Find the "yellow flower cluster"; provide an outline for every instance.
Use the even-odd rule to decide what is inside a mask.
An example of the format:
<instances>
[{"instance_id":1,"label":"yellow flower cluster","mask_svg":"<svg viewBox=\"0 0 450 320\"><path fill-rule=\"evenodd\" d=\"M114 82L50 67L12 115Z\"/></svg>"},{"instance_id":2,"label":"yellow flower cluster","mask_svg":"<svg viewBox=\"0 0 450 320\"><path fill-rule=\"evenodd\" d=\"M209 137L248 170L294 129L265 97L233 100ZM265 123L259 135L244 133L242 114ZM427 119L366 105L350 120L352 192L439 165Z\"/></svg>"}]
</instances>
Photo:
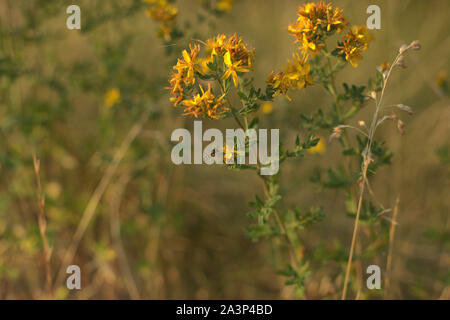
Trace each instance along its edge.
<instances>
[{"instance_id":1,"label":"yellow flower cluster","mask_svg":"<svg viewBox=\"0 0 450 320\"><path fill-rule=\"evenodd\" d=\"M367 50L372 37L368 32L367 26L354 26L343 38L343 43L337 47L340 49L340 53L345 55L345 59L352 64L353 68L358 66L358 61L362 59L361 53Z\"/></svg>"},{"instance_id":2,"label":"yellow flower cluster","mask_svg":"<svg viewBox=\"0 0 450 320\"><path fill-rule=\"evenodd\" d=\"M318 3L307 3L299 8L297 21L288 27L289 32L296 37L296 42L300 43L305 54L310 53L317 54L325 44L325 39L336 31L340 33L348 23L342 15L343 11L339 8L335 8L330 4L325 4L323 1Z\"/></svg>"},{"instance_id":3,"label":"yellow flower cluster","mask_svg":"<svg viewBox=\"0 0 450 320\"><path fill-rule=\"evenodd\" d=\"M200 93L194 96L193 99L183 101L183 105L186 106L184 115L192 115L197 118L201 115L205 115L212 119L218 119L225 113L229 110L224 104L225 93L217 99L211 91L211 84L208 84L208 90L205 92L202 86L200 84L201 95Z\"/></svg>"},{"instance_id":4,"label":"yellow flower cluster","mask_svg":"<svg viewBox=\"0 0 450 320\"><path fill-rule=\"evenodd\" d=\"M248 49L246 45L240 37L235 34L230 37L220 34L215 38L208 40L206 44L207 53L209 61L213 61L215 55L222 56L228 68L232 65L236 66L240 66L242 70L248 70L239 72L248 72L253 68L253 64L255 49Z\"/></svg>"},{"instance_id":5,"label":"yellow flower cluster","mask_svg":"<svg viewBox=\"0 0 450 320\"><path fill-rule=\"evenodd\" d=\"M217 69L223 70L223 74L220 75L222 80L226 80L231 77L235 86L238 86L240 73L250 72L253 66L254 50L248 49L241 38L236 35L229 37L221 34L214 38L209 40L204 44L206 48L206 57L199 57L201 49L200 45L190 46L190 53L186 50L182 51L182 56L173 68L175 71L169 80L172 97L171 101L177 107L180 103L186 107L185 111L185 115L204 116L214 119L220 118L223 114L229 110L224 103L224 95L215 98L209 83L206 93L199 83L198 89L198 93L192 97L191 94L199 80L206 81L206 76L215 76L211 78L216 81L218 78L217 70L211 70L209 66L216 61L223 61L223 66Z\"/></svg>"},{"instance_id":6,"label":"yellow flower cluster","mask_svg":"<svg viewBox=\"0 0 450 320\"><path fill-rule=\"evenodd\" d=\"M190 54L187 50L183 50L182 54L182 58L178 60L177 64L173 68L176 72L172 74L172 76L169 82L171 86L170 89L173 96L170 101L173 102L176 107L184 98L184 91L186 86L191 86L195 84L195 72L200 70L200 65L197 58L200 51L200 45L196 45L194 46L190 46Z\"/></svg>"},{"instance_id":7,"label":"yellow flower cluster","mask_svg":"<svg viewBox=\"0 0 450 320\"><path fill-rule=\"evenodd\" d=\"M275 91L273 97L277 97L280 93L286 96L287 99L291 100L287 93L289 89L302 89L309 85L313 85L313 80L310 71L311 67L307 62L307 56L300 57L299 53L295 53L292 60L288 62L284 70L284 71L276 73L272 72L268 79L267 84L272 87Z\"/></svg>"},{"instance_id":8,"label":"yellow flower cluster","mask_svg":"<svg viewBox=\"0 0 450 320\"><path fill-rule=\"evenodd\" d=\"M171 34L173 30L174 26L174 21L178 14L178 9L166 0L142 0L145 2L150 4L151 6L146 12L147 16L160 23L160 28L158 34L161 38L163 38L168 42L171 38Z\"/></svg>"},{"instance_id":9,"label":"yellow flower cluster","mask_svg":"<svg viewBox=\"0 0 450 320\"><path fill-rule=\"evenodd\" d=\"M310 72L312 68L308 62L309 55L317 55L325 48L327 38L335 34L336 32L340 34L349 24L347 20L343 15L343 10L322 2L316 3L308 3L299 7L298 14L298 18L296 22L288 26L288 32L296 37L295 43L300 43L301 55L295 53L293 61L289 61L284 71L270 74L266 84L274 90L274 97L280 94L284 95L290 100L287 94L289 89L301 89L313 84L313 80ZM366 27L355 27L342 37L342 42L338 43L337 49L332 54L340 55L355 67L358 65L358 61L362 58L361 53L367 49L372 38L368 32Z\"/></svg>"}]
</instances>

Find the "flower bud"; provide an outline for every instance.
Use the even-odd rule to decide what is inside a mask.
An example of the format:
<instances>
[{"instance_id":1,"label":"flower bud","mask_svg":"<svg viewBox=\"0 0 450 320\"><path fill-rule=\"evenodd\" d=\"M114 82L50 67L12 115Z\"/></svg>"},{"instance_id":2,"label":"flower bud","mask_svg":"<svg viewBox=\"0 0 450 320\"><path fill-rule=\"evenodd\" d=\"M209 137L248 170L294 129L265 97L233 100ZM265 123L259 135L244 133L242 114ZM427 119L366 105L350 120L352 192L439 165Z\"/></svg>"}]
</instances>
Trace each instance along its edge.
<instances>
[{"instance_id":1,"label":"flower bud","mask_svg":"<svg viewBox=\"0 0 450 320\"><path fill-rule=\"evenodd\" d=\"M407 67L406 65L404 56L403 55L401 56L400 57L397 62L397 65L405 69Z\"/></svg>"},{"instance_id":2,"label":"flower bud","mask_svg":"<svg viewBox=\"0 0 450 320\"><path fill-rule=\"evenodd\" d=\"M418 40L414 40L410 45L411 49L417 51L421 49L421 45L419 41Z\"/></svg>"}]
</instances>

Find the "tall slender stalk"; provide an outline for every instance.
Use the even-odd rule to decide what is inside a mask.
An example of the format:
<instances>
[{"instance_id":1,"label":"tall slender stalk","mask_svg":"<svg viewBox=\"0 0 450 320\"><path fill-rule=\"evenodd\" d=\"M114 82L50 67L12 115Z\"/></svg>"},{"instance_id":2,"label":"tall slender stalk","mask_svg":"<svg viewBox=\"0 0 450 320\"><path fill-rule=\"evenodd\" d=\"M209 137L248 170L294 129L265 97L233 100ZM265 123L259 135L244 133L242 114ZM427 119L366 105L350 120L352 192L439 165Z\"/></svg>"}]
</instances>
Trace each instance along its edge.
<instances>
[{"instance_id":1,"label":"tall slender stalk","mask_svg":"<svg viewBox=\"0 0 450 320\"><path fill-rule=\"evenodd\" d=\"M38 215L37 217L39 230L43 245L43 258L45 271L46 287L47 297L51 299L53 298L51 267L50 263L52 250L49 245L46 230L47 222L46 224L45 207L45 199L42 190L41 182L40 177L40 160L38 160L36 155L37 154L33 153L33 158L34 170L36 178L37 194L38 207L39 207Z\"/></svg>"},{"instance_id":2,"label":"tall slender stalk","mask_svg":"<svg viewBox=\"0 0 450 320\"><path fill-rule=\"evenodd\" d=\"M117 170L121 161L125 156L132 143L141 132L151 113L151 109L147 108L142 116L131 128L118 149L114 154L112 163L109 165L91 197L83 213L82 217L74 234L71 242L62 260L56 280L56 285L60 284L65 274L65 271L69 263L71 263L88 226L95 214L98 205Z\"/></svg>"},{"instance_id":3,"label":"tall slender stalk","mask_svg":"<svg viewBox=\"0 0 450 320\"><path fill-rule=\"evenodd\" d=\"M392 260L393 252L393 248L395 232L397 223L397 219L399 208L400 197L398 195L395 205L392 219L392 223L390 231L389 242L389 248L387 258L386 272L385 283L385 298L390 296L388 296L388 295L390 287Z\"/></svg>"},{"instance_id":4,"label":"tall slender stalk","mask_svg":"<svg viewBox=\"0 0 450 320\"><path fill-rule=\"evenodd\" d=\"M368 136L368 140L364 151L363 152L363 157L361 173L360 193L355 220L349 256L346 269L341 300L345 300L347 294L349 278L355 246L359 224L359 222L364 194L366 184L368 184L367 173L369 165L372 161L371 154L371 150L375 133L378 126L378 117L382 108L382 104L386 88L393 69L397 65L400 58L407 49L403 50L401 49L388 71L386 75L383 75L383 84L381 94L379 99L375 99L376 107L370 127Z\"/></svg>"}]
</instances>

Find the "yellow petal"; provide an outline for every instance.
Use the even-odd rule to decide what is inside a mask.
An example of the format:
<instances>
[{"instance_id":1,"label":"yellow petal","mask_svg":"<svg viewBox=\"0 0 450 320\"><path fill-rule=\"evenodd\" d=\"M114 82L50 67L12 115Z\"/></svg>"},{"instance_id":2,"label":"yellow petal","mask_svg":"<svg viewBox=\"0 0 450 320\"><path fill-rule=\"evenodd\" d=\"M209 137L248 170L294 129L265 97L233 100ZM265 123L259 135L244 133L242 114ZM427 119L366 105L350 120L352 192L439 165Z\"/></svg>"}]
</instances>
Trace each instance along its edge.
<instances>
[{"instance_id":1,"label":"yellow petal","mask_svg":"<svg viewBox=\"0 0 450 320\"><path fill-rule=\"evenodd\" d=\"M222 80L224 80L228 79L231 75L232 71L231 70L227 70L222 77Z\"/></svg>"},{"instance_id":2,"label":"yellow petal","mask_svg":"<svg viewBox=\"0 0 450 320\"><path fill-rule=\"evenodd\" d=\"M191 59L187 51L185 50L183 50L182 54L185 61L189 63L191 62Z\"/></svg>"},{"instance_id":3,"label":"yellow petal","mask_svg":"<svg viewBox=\"0 0 450 320\"><path fill-rule=\"evenodd\" d=\"M227 51L224 56L224 61L227 66L231 66L232 65L230 52L228 51Z\"/></svg>"},{"instance_id":4,"label":"yellow petal","mask_svg":"<svg viewBox=\"0 0 450 320\"><path fill-rule=\"evenodd\" d=\"M236 72L232 72L234 85L237 87L239 82L238 76Z\"/></svg>"}]
</instances>

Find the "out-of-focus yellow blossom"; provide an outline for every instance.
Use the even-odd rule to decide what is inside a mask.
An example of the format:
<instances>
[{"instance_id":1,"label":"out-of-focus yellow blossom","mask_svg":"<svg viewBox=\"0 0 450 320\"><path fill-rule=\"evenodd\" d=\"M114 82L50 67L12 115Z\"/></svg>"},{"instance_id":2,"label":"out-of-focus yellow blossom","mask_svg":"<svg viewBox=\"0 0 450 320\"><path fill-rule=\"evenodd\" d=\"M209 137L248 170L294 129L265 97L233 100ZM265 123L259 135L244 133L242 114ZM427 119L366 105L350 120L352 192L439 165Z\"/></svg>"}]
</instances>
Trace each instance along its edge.
<instances>
[{"instance_id":1,"label":"out-of-focus yellow blossom","mask_svg":"<svg viewBox=\"0 0 450 320\"><path fill-rule=\"evenodd\" d=\"M438 75L436 80L436 84L440 87L443 87L446 83L447 76L446 72L441 71Z\"/></svg>"},{"instance_id":2,"label":"out-of-focus yellow blossom","mask_svg":"<svg viewBox=\"0 0 450 320\"><path fill-rule=\"evenodd\" d=\"M201 95L200 93L196 95L190 100L185 100L182 102L185 107L185 115L192 115L197 118L200 116L205 116L212 119L218 119L225 113L229 110L224 103L224 99L225 95L223 95L218 98L212 93L211 85L208 83L208 90L204 91L202 86L200 84Z\"/></svg>"},{"instance_id":3,"label":"out-of-focus yellow blossom","mask_svg":"<svg viewBox=\"0 0 450 320\"><path fill-rule=\"evenodd\" d=\"M60 286L56 291L54 297L54 299L59 300L66 300L69 294L69 289L68 291L67 287Z\"/></svg>"},{"instance_id":4,"label":"out-of-focus yellow blossom","mask_svg":"<svg viewBox=\"0 0 450 320\"><path fill-rule=\"evenodd\" d=\"M49 196L50 199L57 199L60 195L62 190L61 185L57 182L51 182L47 184L46 185L45 190L45 194Z\"/></svg>"},{"instance_id":5,"label":"out-of-focus yellow blossom","mask_svg":"<svg viewBox=\"0 0 450 320\"><path fill-rule=\"evenodd\" d=\"M121 97L120 90L117 88L113 88L109 90L108 91L105 95L104 101L105 107L109 108L121 102Z\"/></svg>"},{"instance_id":6,"label":"out-of-focus yellow blossom","mask_svg":"<svg viewBox=\"0 0 450 320\"><path fill-rule=\"evenodd\" d=\"M385 61L381 63L380 68L382 72L387 71L389 70L391 65L390 64L390 63Z\"/></svg>"},{"instance_id":7,"label":"out-of-focus yellow blossom","mask_svg":"<svg viewBox=\"0 0 450 320\"><path fill-rule=\"evenodd\" d=\"M263 113L266 114L271 114L273 111L273 104L270 102L264 102L261 107Z\"/></svg>"},{"instance_id":8,"label":"out-of-focus yellow blossom","mask_svg":"<svg viewBox=\"0 0 450 320\"><path fill-rule=\"evenodd\" d=\"M171 34L173 30L175 20L178 14L178 9L166 0L142 0L145 2L150 4L151 6L146 12L147 16L160 23L160 28L158 34L161 38L163 38L168 42L171 38Z\"/></svg>"},{"instance_id":9,"label":"out-of-focus yellow blossom","mask_svg":"<svg viewBox=\"0 0 450 320\"><path fill-rule=\"evenodd\" d=\"M234 4L236 0L218 0L217 2L216 9L217 11L222 12L227 12L231 11Z\"/></svg>"},{"instance_id":10,"label":"out-of-focus yellow blossom","mask_svg":"<svg viewBox=\"0 0 450 320\"><path fill-rule=\"evenodd\" d=\"M323 154L326 152L326 148L325 139L322 137L320 137L320 139L318 143L315 147L308 149L307 152L311 154Z\"/></svg>"},{"instance_id":11,"label":"out-of-focus yellow blossom","mask_svg":"<svg viewBox=\"0 0 450 320\"><path fill-rule=\"evenodd\" d=\"M235 5L236 0L202 0L203 3L207 5L207 7L222 13L229 12L232 10L234 3Z\"/></svg>"},{"instance_id":12,"label":"out-of-focus yellow blossom","mask_svg":"<svg viewBox=\"0 0 450 320\"><path fill-rule=\"evenodd\" d=\"M369 46L370 41L372 40L372 36L368 32L367 26L355 26L343 37L343 41L342 45L338 46L340 53L345 55L345 59L352 64L352 66L356 68L358 66L358 62L362 59L361 53L367 50Z\"/></svg>"}]
</instances>

